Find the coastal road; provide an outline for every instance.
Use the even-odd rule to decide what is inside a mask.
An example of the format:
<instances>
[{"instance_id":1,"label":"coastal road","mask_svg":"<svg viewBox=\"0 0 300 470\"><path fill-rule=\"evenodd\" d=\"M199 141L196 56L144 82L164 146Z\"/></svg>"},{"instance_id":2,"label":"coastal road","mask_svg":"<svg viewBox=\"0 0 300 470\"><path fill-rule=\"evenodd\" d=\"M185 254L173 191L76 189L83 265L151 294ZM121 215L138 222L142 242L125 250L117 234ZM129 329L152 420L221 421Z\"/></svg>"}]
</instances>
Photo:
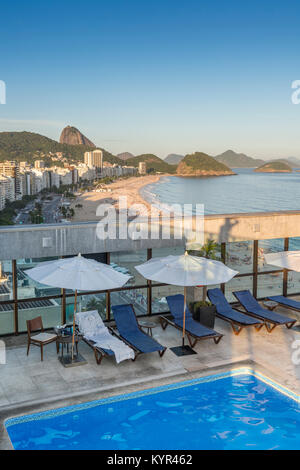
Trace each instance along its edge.
<instances>
[{"instance_id":1,"label":"coastal road","mask_svg":"<svg viewBox=\"0 0 300 470\"><path fill-rule=\"evenodd\" d=\"M60 203L61 199L61 195L53 194L49 194L53 198L50 200L42 200L38 198L34 201L29 202L25 208L19 211L19 212L15 219L15 224L31 224L29 212L33 210L37 202L42 204L42 211L44 219L44 223L48 224L60 222L62 217L58 210Z\"/></svg>"},{"instance_id":2,"label":"coastal road","mask_svg":"<svg viewBox=\"0 0 300 470\"><path fill-rule=\"evenodd\" d=\"M47 200L42 201L43 210L42 208L42 210L44 219L44 223L48 224L51 223L56 223L60 221L61 217L58 210L60 203L61 199L61 195L52 195L51 193L52 200L47 201Z\"/></svg>"}]
</instances>

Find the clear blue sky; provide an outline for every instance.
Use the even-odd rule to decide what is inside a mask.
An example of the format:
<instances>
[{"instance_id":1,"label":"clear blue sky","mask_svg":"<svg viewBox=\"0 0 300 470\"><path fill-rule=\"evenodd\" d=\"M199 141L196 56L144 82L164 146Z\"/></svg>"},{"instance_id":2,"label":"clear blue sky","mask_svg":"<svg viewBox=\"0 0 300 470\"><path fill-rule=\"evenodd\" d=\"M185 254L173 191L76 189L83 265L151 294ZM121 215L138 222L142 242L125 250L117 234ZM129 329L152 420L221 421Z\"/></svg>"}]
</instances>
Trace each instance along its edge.
<instances>
[{"instance_id":1,"label":"clear blue sky","mask_svg":"<svg viewBox=\"0 0 300 470\"><path fill-rule=\"evenodd\" d=\"M0 130L30 130L58 139L61 129L68 124L76 126L94 142L112 152L130 151L136 154L149 152L164 156L169 153L186 153L198 150L214 155L229 148L264 158L280 156L300 156L300 107L291 103L291 82L300 78L300 38L299 29L300 1L238 0L205 0L122 0L50 0L10 0L2 3L0 34L0 80L5 80L7 87L7 105L0 105Z\"/></svg>"}]
</instances>

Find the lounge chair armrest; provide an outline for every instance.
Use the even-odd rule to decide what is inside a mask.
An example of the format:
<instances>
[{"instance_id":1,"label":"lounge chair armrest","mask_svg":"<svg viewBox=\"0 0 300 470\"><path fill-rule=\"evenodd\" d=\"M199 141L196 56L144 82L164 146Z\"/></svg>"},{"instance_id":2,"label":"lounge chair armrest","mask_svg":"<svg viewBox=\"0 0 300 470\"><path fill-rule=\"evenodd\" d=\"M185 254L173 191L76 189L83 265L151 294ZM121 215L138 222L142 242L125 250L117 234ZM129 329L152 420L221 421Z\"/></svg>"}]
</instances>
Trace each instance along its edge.
<instances>
[{"instance_id":1,"label":"lounge chair armrest","mask_svg":"<svg viewBox=\"0 0 300 470\"><path fill-rule=\"evenodd\" d=\"M108 329L113 335L118 336L117 329L117 327L115 326L109 326L107 327Z\"/></svg>"}]
</instances>

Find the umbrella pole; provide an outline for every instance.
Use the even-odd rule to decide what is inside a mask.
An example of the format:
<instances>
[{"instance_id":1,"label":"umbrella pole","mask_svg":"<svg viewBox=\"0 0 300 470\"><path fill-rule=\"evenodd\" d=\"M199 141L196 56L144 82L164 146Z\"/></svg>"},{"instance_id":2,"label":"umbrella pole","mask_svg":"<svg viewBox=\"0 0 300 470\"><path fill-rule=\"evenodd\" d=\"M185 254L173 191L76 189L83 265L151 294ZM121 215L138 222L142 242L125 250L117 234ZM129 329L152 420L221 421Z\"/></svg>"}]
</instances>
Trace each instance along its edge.
<instances>
[{"instance_id":1,"label":"umbrella pole","mask_svg":"<svg viewBox=\"0 0 300 470\"><path fill-rule=\"evenodd\" d=\"M72 362L74 357L74 353L75 335L75 317L77 306L77 290L75 290L74 310L73 315L73 326L72 343Z\"/></svg>"},{"instance_id":2,"label":"umbrella pole","mask_svg":"<svg viewBox=\"0 0 300 470\"><path fill-rule=\"evenodd\" d=\"M182 349L184 349L185 345L185 332L186 314L186 287L184 287L184 304L183 321L182 339Z\"/></svg>"}]
</instances>

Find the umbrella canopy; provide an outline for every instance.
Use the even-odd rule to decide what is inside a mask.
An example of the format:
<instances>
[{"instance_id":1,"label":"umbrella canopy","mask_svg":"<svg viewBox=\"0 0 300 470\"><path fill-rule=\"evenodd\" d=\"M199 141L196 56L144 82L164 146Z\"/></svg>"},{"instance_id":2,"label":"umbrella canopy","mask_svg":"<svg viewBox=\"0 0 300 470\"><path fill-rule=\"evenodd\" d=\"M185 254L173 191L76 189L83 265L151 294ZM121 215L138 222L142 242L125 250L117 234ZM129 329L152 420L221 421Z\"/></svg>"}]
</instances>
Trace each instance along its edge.
<instances>
[{"instance_id":1,"label":"umbrella canopy","mask_svg":"<svg viewBox=\"0 0 300 470\"><path fill-rule=\"evenodd\" d=\"M186 254L178 256L171 255L163 258L153 258L145 263L135 267L139 273L143 275L147 279L159 282L166 282L173 285L182 286L212 285L227 282L239 273L227 267L221 262L205 258L190 255Z\"/></svg>"},{"instance_id":2,"label":"umbrella canopy","mask_svg":"<svg viewBox=\"0 0 300 470\"><path fill-rule=\"evenodd\" d=\"M77 290L86 291L109 290L122 287L131 277L115 270L111 266L98 262L94 260L85 258L80 255L70 258L65 258L49 262L45 262L41 263L36 267L26 271L27 276L40 283L55 287L75 290L75 296L73 322L72 353L72 361L74 353L75 327L75 316L77 305Z\"/></svg>"},{"instance_id":3,"label":"umbrella canopy","mask_svg":"<svg viewBox=\"0 0 300 470\"><path fill-rule=\"evenodd\" d=\"M295 271L300 272L300 251L283 251L285 252L281 252L265 254L264 256L267 263L268 264Z\"/></svg>"},{"instance_id":4,"label":"umbrella canopy","mask_svg":"<svg viewBox=\"0 0 300 470\"><path fill-rule=\"evenodd\" d=\"M184 344L186 316L186 287L198 286L200 285L204 286L217 284L226 282L233 278L238 272L227 267L221 262L201 257L191 256L187 252L183 255L177 256L171 255L161 258L154 258L140 265L135 267L139 273L149 280L166 283L178 286L184 286L184 307L183 318L182 341L182 351L185 347Z\"/></svg>"},{"instance_id":5,"label":"umbrella canopy","mask_svg":"<svg viewBox=\"0 0 300 470\"><path fill-rule=\"evenodd\" d=\"M85 258L80 255L70 258L66 258L48 262L43 262L34 268L27 270L26 273L32 279L40 283L54 287L76 290L88 291L103 290L109 290L121 287L130 279L130 275L126 275L115 270L109 265Z\"/></svg>"}]
</instances>

